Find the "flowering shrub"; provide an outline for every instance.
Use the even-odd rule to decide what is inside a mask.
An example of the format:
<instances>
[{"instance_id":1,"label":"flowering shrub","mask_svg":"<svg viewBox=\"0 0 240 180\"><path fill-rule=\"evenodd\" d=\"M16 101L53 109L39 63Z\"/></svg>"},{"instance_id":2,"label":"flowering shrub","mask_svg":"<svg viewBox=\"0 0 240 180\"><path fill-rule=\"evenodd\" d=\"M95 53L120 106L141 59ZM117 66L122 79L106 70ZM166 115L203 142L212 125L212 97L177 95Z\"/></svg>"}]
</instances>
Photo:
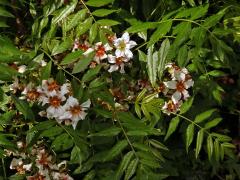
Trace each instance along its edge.
<instances>
[{"instance_id":1,"label":"flowering shrub","mask_svg":"<svg viewBox=\"0 0 240 180\"><path fill-rule=\"evenodd\" d=\"M70 0L40 1L0 2L0 26L2 30L0 37L0 123L1 127L0 140L1 161L0 178L7 179L49 180L96 179L232 179L240 178L239 151L239 140L237 136L239 123L239 40L239 6L236 1L229 3L224 1L215 2L186 0L181 1L133 0L126 1L118 0L92 0L84 1Z\"/></svg>"}]
</instances>

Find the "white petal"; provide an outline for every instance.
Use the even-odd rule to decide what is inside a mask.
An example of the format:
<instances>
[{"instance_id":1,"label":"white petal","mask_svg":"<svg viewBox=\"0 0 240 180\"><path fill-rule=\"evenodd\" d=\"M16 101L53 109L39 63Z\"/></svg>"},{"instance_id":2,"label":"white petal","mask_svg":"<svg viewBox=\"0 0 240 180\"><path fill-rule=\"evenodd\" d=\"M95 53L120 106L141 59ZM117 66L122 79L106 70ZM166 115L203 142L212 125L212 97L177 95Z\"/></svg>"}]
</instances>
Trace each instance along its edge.
<instances>
[{"instance_id":1,"label":"white petal","mask_svg":"<svg viewBox=\"0 0 240 180\"><path fill-rule=\"evenodd\" d=\"M173 75L176 80L180 81L184 81L186 76L186 74L181 72L182 71L176 71L175 69L174 74L175 75Z\"/></svg>"},{"instance_id":2,"label":"white petal","mask_svg":"<svg viewBox=\"0 0 240 180\"><path fill-rule=\"evenodd\" d=\"M116 49L115 53L116 57L120 57L124 56L124 52L119 49Z\"/></svg>"},{"instance_id":3,"label":"white petal","mask_svg":"<svg viewBox=\"0 0 240 180\"><path fill-rule=\"evenodd\" d=\"M82 54L86 56L88 55L94 51L94 49L92 48L87 48L89 49Z\"/></svg>"},{"instance_id":4,"label":"white petal","mask_svg":"<svg viewBox=\"0 0 240 180\"><path fill-rule=\"evenodd\" d=\"M117 65L111 65L109 70L107 71L110 72L110 73L118 70L119 68L119 66Z\"/></svg>"},{"instance_id":5,"label":"white petal","mask_svg":"<svg viewBox=\"0 0 240 180\"><path fill-rule=\"evenodd\" d=\"M87 114L88 113L86 113L83 111L82 111L79 116L80 116L81 119L84 120Z\"/></svg>"},{"instance_id":6,"label":"white petal","mask_svg":"<svg viewBox=\"0 0 240 180\"><path fill-rule=\"evenodd\" d=\"M120 73L125 73L124 67L124 63L121 63L120 66Z\"/></svg>"},{"instance_id":7,"label":"white petal","mask_svg":"<svg viewBox=\"0 0 240 180\"><path fill-rule=\"evenodd\" d=\"M126 57L130 59L133 58L133 54L130 50L126 49L125 52Z\"/></svg>"},{"instance_id":8,"label":"white petal","mask_svg":"<svg viewBox=\"0 0 240 180\"><path fill-rule=\"evenodd\" d=\"M79 103L77 99L72 96L70 96L67 100L66 105L71 107L79 105Z\"/></svg>"},{"instance_id":9,"label":"white petal","mask_svg":"<svg viewBox=\"0 0 240 180\"><path fill-rule=\"evenodd\" d=\"M185 91L182 91L183 97L184 100L188 98L189 96L189 94L187 90L183 90Z\"/></svg>"},{"instance_id":10,"label":"white petal","mask_svg":"<svg viewBox=\"0 0 240 180\"><path fill-rule=\"evenodd\" d=\"M179 91L176 91L172 96L172 98L171 98L174 104L177 104L179 100L180 100L182 95L181 94Z\"/></svg>"},{"instance_id":11,"label":"white petal","mask_svg":"<svg viewBox=\"0 0 240 180\"><path fill-rule=\"evenodd\" d=\"M107 57L107 55L105 53L104 55L100 57L100 60L106 59Z\"/></svg>"},{"instance_id":12,"label":"white petal","mask_svg":"<svg viewBox=\"0 0 240 180\"><path fill-rule=\"evenodd\" d=\"M72 118L72 114L68 111L66 111L66 112L62 114L59 118L59 120L67 119L71 119Z\"/></svg>"},{"instance_id":13,"label":"white petal","mask_svg":"<svg viewBox=\"0 0 240 180\"><path fill-rule=\"evenodd\" d=\"M99 48L97 47L102 45L102 42L97 42L95 45L96 48Z\"/></svg>"},{"instance_id":14,"label":"white petal","mask_svg":"<svg viewBox=\"0 0 240 180\"><path fill-rule=\"evenodd\" d=\"M185 89L186 88L187 89L193 86L194 82L192 79L190 79L184 82Z\"/></svg>"},{"instance_id":15,"label":"white petal","mask_svg":"<svg viewBox=\"0 0 240 180\"><path fill-rule=\"evenodd\" d=\"M24 73L26 70L27 65L26 67L26 65L22 65L18 67L18 72L20 73Z\"/></svg>"},{"instance_id":16,"label":"white petal","mask_svg":"<svg viewBox=\"0 0 240 180\"><path fill-rule=\"evenodd\" d=\"M113 49L108 43L104 45L105 51L109 51Z\"/></svg>"},{"instance_id":17,"label":"white petal","mask_svg":"<svg viewBox=\"0 0 240 180\"><path fill-rule=\"evenodd\" d=\"M89 108L91 104L91 102L89 98L87 101L81 104L81 107L85 108Z\"/></svg>"},{"instance_id":18,"label":"white petal","mask_svg":"<svg viewBox=\"0 0 240 180\"><path fill-rule=\"evenodd\" d=\"M112 55L108 55L108 62L114 64L116 63L116 57Z\"/></svg>"},{"instance_id":19,"label":"white petal","mask_svg":"<svg viewBox=\"0 0 240 180\"><path fill-rule=\"evenodd\" d=\"M23 165L23 167L26 171L30 171L32 166L32 163L30 164Z\"/></svg>"},{"instance_id":20,"label":"white petal","mask_svg":"<svg viewBox=\"0 0 240 180\"><path fill-rule=\"evenodd\" d=\"M129 33L127 32L125 32L122 36L121 38L123 39L125 43L129 42L130 36L129 38Z\"/></svg>"},{"instance_id":21,"label":"white petal","mask_svg":"<svg viewBox=\"0 0 240 180\"><path fill-rule=\"evenodd\" d=\"M62 85L61 88L60 92L62 96L63 96L69 92L68 86L69 85L65 83L65 84Z\"/></svg>"},{"instance_id":22,"label":"white petal","mask_svg":"<svg viewBox=\"0 0 240 180\"><path fill-rule=\"evenodd\" d=\"M164 82L164 84L167 88L172 89L176 89L177 82L175 81L166 81L168 82Z\"/></svg>"},{"instance_id":23,"label":"white petal","mask_svg":"<svg viewBox=\"0 0 240 180\"><path fill-rule=\"evenodd\" d=\"M134 41L130 41L129 44L130 44L130 48L132 48L136 46L138 44Z\"/></svg>"}]
</instances>

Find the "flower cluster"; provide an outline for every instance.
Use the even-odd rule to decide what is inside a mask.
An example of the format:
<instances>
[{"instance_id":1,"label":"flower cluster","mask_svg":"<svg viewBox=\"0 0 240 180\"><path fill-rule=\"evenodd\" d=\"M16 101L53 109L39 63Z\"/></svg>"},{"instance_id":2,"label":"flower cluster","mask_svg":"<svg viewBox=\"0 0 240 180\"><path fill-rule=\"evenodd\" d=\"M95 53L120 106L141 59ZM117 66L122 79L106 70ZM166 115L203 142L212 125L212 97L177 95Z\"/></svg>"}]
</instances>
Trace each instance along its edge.
<instances>
[{"instance_id":1,"label":"flower cluster","mask_svg":"<svg viewBox=\"0 0 240 180\"><path fill-rule=\"evenodd\" d=\"M192 87L194 83L191 76L186 68L181 68L177 66L173 63L168 63L166 66L165 71L166 71L164 80L159 86L157 90L162 93L167 97L171 98L166 102L162 108L163 112L169 115L171 114L169 113L176 113L180 108L184 100L185 100L190 96L188 90L188 89Z\"/></svg>"},{"instance_id":2,"label":"flower cluster","mask_svg":"<svg viewBox=\"0 0 240 180\"><path fill-rule=\"evenodd\" d=\"M79 105L79 101L71 95L71 89L70 84L66 83L60 86L54 79L50 79L48 80L43 80L41 86L35 87L34 84L30 83L27 85L22 93L27 100L30 101L36 101L44 107L47 109L38 113L42 116L46 116L48 118L54 118L59 123L71 124L73 127L75 129L79 120L84 120L87 114L85 111L89 108L91 103L89 99L85 102Z\"/></svg>"},{"instance_id":3,"label":"flower cluster","mask_svg":"<svg viewBox=\"0 0 240 180\"><path fill-rule=\"evenodd\" d=\"M32 147L31 152L27 152L26 149L26 145L24 142L20 141L16 143L18 148L16 152L6 150L8 155L13 157L13 158L10 165L10 169L18 172L15 174L27 175L27 179L30 180L40 179L51 180L49 179L58 180L73 180L73 178L68 175L66 165L66 161L63 161L57 164L52 155L48 152L47 151L44 146L41 146L42 142L39 142Z\"/></svg>"},{"instance_id":4,"label":"flower cluster","mask_svg":"<svg viewBox=\"0 0 240 180\"><path fill-rule=\"evenodd\" d=\"M125 73L124 67L126 63L127 63L133 58L133 54L131 51L132 48L137 45L135 41L131 41L128 33L126 31L122 36L121 38L117 38L115 35L111 36L108 37L108 42L110 43L103 44L102 42L98 42L94 45L92 46L86 41L82 42L84 43L80 43L78 42L80 41L76 40L73 47L73 50L80 49L84 51L84 55L87 55L93 52L95 52L93 63L92 62L91 66L102 63L102 60L107 59L108 59L108 63L110 64L110 68L108 70L109 72L120 71L120 73Z\"/></svg>"}]
</instances>

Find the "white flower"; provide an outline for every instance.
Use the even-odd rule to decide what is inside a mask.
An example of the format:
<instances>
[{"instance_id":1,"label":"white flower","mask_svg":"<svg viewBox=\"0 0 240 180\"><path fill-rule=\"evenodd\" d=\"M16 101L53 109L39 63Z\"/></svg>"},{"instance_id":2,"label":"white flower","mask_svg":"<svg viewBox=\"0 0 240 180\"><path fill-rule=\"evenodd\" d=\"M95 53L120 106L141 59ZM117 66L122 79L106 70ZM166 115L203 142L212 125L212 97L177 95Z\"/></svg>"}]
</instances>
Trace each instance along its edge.
<instances>
[{"instance_id":1,"label":"white flower","mask_svg":"<svg viewBox=\"0 0 240 180\"><path fill-rule=\"evenodd\" d=\"M112 55L108 55L108 62L111 63L110 67L111 68L107 71L112 72L116 71L120 69L120 73L125 73L124 67L124 63L126 63L130 60L124 57L117 57Z\"/></svg>"},{"instance_id":2,"label":"white flower","mask_svg":"<svg viewBox=\"0 0 240 180\"><path fill-rule=\"evenodd\" d=\"M130 38L128 32L125 32L122 36L122 37L115 40L114 41L114 45L116 48L115 54L117 57L121 57L124 56L130 59L133 58L133 53L129 50L132 48L137 45L135 41L130 41Z\"/></svg>"},{"instance_id":3,"label":"white flower","mask_svg":"<svg viewBox=\"0 0 240 180\"><path fill-rule=\"evenodd\" d=\"M32 163L28 164L24 164L22 159L21 158L19 159L13 158L10 165L10 169L16 169L18 172L18 174L25 174L26 171L31 171Z\"/></svg>"},{"instance_id":4,"label":"white flower","mask_svg":"<svg viewBox=\"0 0 240 180\"><path fill-rule=\"evenodd\" d=\"M99 65L100 63L100 61L107 58L107 56L106 52L112 50L112 46L111 48L110 46L108 43L104 45L103 46L102 42L99 42L95 44L94 48L90 48L84 53L82 54L87 55L91 53L91 52L95 51L94 61L98 63Z\"/></svg>"},{"instance_id":5,"label":"white flower","mask_svg":"<svg viewBox=\"0 0 240 180\"><path fill-rule=\"evenodd\" d=\"M18 67L18 72L20 73L24 73L26 70L27 66L26 65L22 65Z\"/></svg>"},{"instance_id":6,"label":"white flower","mask_svg":"<svg viewBox=\"0 0 240 180\"><path fill-rule=\"evenodd\" d=\"M38 100L38 99L40 95L40 94L36 88L35 88L34 84L30 82L24 89L22 92L23 96L24 94L26 98L28 101L34 101Z\"/></svg>"},{"instance_id":7,"label":"white flower","mask_svg":"<svg viewBox=\"0 0 240 180\"><path fill-rule=\"evenodd\" d=\"M170 81L164 82L164 84L167 88L171 89L176 90L172 96L172 101L176 104L183 97L184 100L188 98L189 96L189 94L187 90L188 89L193 86L194 82L191 78L185 78L187 77L185 73L181 72L182 73L175 73L175 75L172 81Z\"/></svg>"},{"instance_id":8,"label":"white flower","mask_svg":"<svg viewBox=\"0 0 240 180\"><path fill-rule=\"evenodd\" d=\"M59 119L62 120L69 120L69 118L72 122L72 125L74 129L75 129L79 120L84 120L87 114L85 111L86 110L89 108L91 103L90 100L88 100L80 105L77 99L71 96L67 99L67 101L65 105L64 104L65 113L60 116Z\"/></svg>"},{"instance_id":9,"label":"white flower","mask_svg":"<svg viewBox=\"0 0 240 180\"><path fill-rule=\"evenodd\" d=\"M167 101L169 102L165 102L164 106L162 108L163 113L165 113L169 115L172 113L175 113L180 110L180 106L182 105L182 101L179 101L179 102L175 104L172 100Z\"/></svg>"},{"instance_id":10,"label":"white flower","mask_svg":"<svg viewBox=\"0 0 240 180\"><path fill-rule=\"evenodd\" d=\"M68 175L68 174L56 172L52 172L52 174L53 180L73 180L73 178Z\"/></svg>"},{"instance_id":11,"label":"white flower","mask_svg":"<svg viewBox=\"0 0 240 180\"><path fill-rule=\"evenodd\" d=\"M62 102L66 100L65 96L60 93L58 93L55 91L54 91L50 93L48 97L42 97L42 103L43 105L47 104L51 105L46 109L47 115L47 117L50 118L56 118L60 116L64 113L64 109L62 105L61 104Z\"/></svg>"},{"instance_id":12,"label":"white flower","mask_svg":"<svg viewBox=\"0 0 240 180\"><path fill-rule=\"evenodd\" d=\"M167 65L166 63L165 69L167 69L169 73L170 73L172 78L175 80L177 76L184 75L185 73L185 75L189 73L187 69L185 68L181 68L179 67L173 63L168 63Z\"/></svg>"}]
</instances>

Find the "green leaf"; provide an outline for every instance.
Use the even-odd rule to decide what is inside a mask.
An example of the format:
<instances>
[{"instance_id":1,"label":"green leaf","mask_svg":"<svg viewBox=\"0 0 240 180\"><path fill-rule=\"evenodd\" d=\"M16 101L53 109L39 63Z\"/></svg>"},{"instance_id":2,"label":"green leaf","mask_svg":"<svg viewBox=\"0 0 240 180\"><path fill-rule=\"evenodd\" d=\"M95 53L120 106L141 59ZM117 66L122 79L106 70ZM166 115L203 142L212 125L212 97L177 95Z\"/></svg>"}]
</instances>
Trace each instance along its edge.
<instances>
[{"instance_id":1,"label":"green leaf","mask_svg":"<svg viewBox=\"0 0 240 180\"><path fill-rule=\"evenodd\" d=\"M160 23L158 28L157 29L152 35L150 38L149 42L148 43L147 47L149 47L153 45L157 42L170 31L172 25L172 21L166 21L161 23Z\"/></svg>"},{"instance_id":2,"label":"green leaf","mask_svg":"<svg viewBox=\"0 0 240 180\"><path fill-rule=\"evenodd\" d=\"M83 53L83 51L79 50L78 51L72 52L66 55L63 60L62 59L61 65L66 65L74 62L80 58Z\"/></svg>"},{"instance_id":3,"label":"green leaf","mask_svg":"<svg viewBox=\"0 0 240 180\"><path fill-rule=\"evenodd\" d=\"M191 34L191 36L190 36L193 41L194 42L196 47L199 48L203 45L206 38L206 31L205 29L201 27L196 27L198 28L193 28Z\"/></svg>"},{"instance_id":4,"label":"green leaf","mask_svg":"<svg viewBox=\"0 0 240 180\"><path fill-rule=\"evenodd\" d=\"M147 55L143 52L140 50L138 50L139 60L139 61L146 62L147 62Z\"/></svg>"},{"instance_id":5,"label":"green leaf","mask_svg":"<svg viewBox=\"0 0 240 180\"><path fill-rule=\"evenodd\" d=\"M216 14L211 16L206 19L205 20L203 24L203 28L204 27L208 29L214 26L218 23L219 23L219 22L224 15L224 11L220 11L220 12Z\"/></svg>"},{"instance_id":6,"label":"green leaf","mask_svg":"<svg viewBox=\"0 0 240 180\"><path fill-rule=\"evenodd\" d=\"M9 124L9 126L12 122L12 118L13 119L16 113L17 112L12 110L10 111L5 113L0 116L0 124L3 125Z\"/></svg>"},{"instance_id":7,"label":"green leaf","mask_svg":"<svg viewBox=\"0 0 240 180\"><path fill-rule=\"evenodd\" d=\"M222 71L218 70L214 70L207 73L207 74L214 77L219 77L226 76L226 73Z\"/></svg>"},{"instance_id":8,"label":"green leaf","mask_svg":"<svg viewBox=\"0 0 240 180\"><path fill-rule=\"evenodd\" d=\"M147 66L148 74L150 81L153 87L154 86L155 86L157 78L157 68L158 58L158 54L157 52L153 53L153 46L148 49L147 60Z\"/></svg>"},{"instance_id":9,"label":"green leaf","mask_svg":"<svg viewBox=\"0 0 240 180\"><path fill-rule=\"evenodd\" d=\"M0 73L1 71L0 76L0 80L5 81L10 81L14 79L12 78L18 75L18 72L14 69L7 65L3 64L0 63Z\"/></svg>"},{"instance_id":10,"label":"green leaf","mask_svg":"<svg viewBox=\"0 0 240 180\"><path fill-rule=\"evenodd\" d=\"M83 180L94 180L96 175L96 174L95 170L91 170L91 171L87 173L88 174L84 176Z\"/></svg>"},{"instance_id":11,"label":"green leaf","mask_svg":"<svg viewBox=\"0 0 240 180\"><path fill-rule=\"evenodd\" d=\"M78 25L76 29L76 36L78 37L83 34L87 32L90 28L92 24L93 20L93 19L94 18L90 17L88 18L83 22Z\"/></svg>"},{"instance_id":12,"label":"green leaf","mask_svg":"<svg viewBox=\"0 0 240 180\"><path fill-rule=\"evenodd\" d=\"M13 95L11 96L14 103L17 109L24 115L25 119L32 120L36 119L35 118L34 114L29 105L26 101L18 99L18 98Z\"/></svg>"},{"instance_id":13,"label":"green leaf","mask_svg":"<svg viewBox=\"0 0 240 180\"><path fill-rule=\"evenodd\" d=\"M157 27L159 23L155 22L143 22L145 23L140 23L132 26L127 29L126 32L133 33L142 32L149 29L153 29Z\"/></svg>"},{"instance_id":14,"label":"green leaf","mask_svg":"<svg viewBox=\"0 0 240 180\"><path fill-rule=\"evenodd\" d=\"M188 149L192 142L194 137L194 124L189 124L186 130L186 149L188 153Z\"/></svg>"},{"instance_id":15,"label":"green leaf","mask_svg":"<svg viewBox=\"0 0 240 180\"><path fill-rule=\"evenodd\" d=\"M223 147L235 149L237 147L235 145L230 143L225 142L221 144Z\"/></svg>"},{"instance_id":16,"label":"green leaf","mask_svg":"<svg viewBox=\"0 0 240 180\"><path fill-rule=\"evenodd\" d=\"M217 133L211 133L212 136L217 137L220 142L227 142L232 141L232 138L226 135L221 134Z\"/></svg>"},{"instance_id":17,"label":"green leaf","mask_svg":"<svg viewBox=\"0 0 240 180\"><path fill-rule=\"evenodd\" d=\"M43 67L41 73L41 80L45 80L49 79L51 75L52 61L49 61L46 66Z\"/></svg>"},{"instance_id":18,"label":"green leaf","mask_svg":"<svg viewBox=\"0 0 240 180\"><path fill-rule=\"evenodd\" d=\"M4 7L0 6L0 16L7 17L9 17L14 18L15 16L6 10Z\"/></svg>"},{"instance_id":19,"label":"green leaf","mask_svg":"<svg viewBox=\"0 0 240 180\"><path fill-rule=\"evenodd\" d=\"M86 2L86 5L94 7L98 7L105 6L106 5L114 2L114 0L90 0Z\"/></svg>"},{"instance_id":20,"label":"green leaf","mask_svg":"<svg viewBox=\"0 0 240 180\"><path fill-rule=\"evenodd\" d=\"M67 21L67 25L65 30L68 31L72 29L78 25L79 23L80 22L85 19L85 17L87 13L87 9L83 9L79 11L71 17L69 17L69 21Z\"/></svg>"},{"instance_id":21,"label":"green leaf","mask_svg":"<svg viewBox=\"0 0 240 180\"><path fill-rule=\"evenodd\" d=\"M210 161L213 153L213 140L211 135L209 135L207 139L207 146L208 158Z\"/></svg>"},{"instance_id":22,"label":"green leaf","mask_svg":"<svg viewBox=\"0 0 240 180\"><path fill-rule=\"evenodd\" d=\"M92 12L93 15L98 17L102 17L106 16L115 12L118 12L119 10L105 9L98 9Z\"/></svg>"},{"instance_id":23,"label":"green leaf","mask_svg":"<svg viewBox=\"0 0 240 180\"><path fill-rule=\"evenodd\" d=\"M63 129L62 128L58 126L53 126L55 127L51 127L43 131L40 135L40 137L50 137L48 138L53 137L54 137L61 134L63 131Z\"/></svg>"},{"instance_id":24,"label":"green leaf","mask_svg":"<svg viewBox=\"0 0 240 180\"><path fill-rule=\"evenodd\" d=\"M82 78L83 83L84 82L87 82L93 79L99 72L102 67L101 65L97 65L99 66L94 67L96 68L90 69L86 72Z\"/></svg>"},{"instance_id":25,"label":"green leaf","mask_svg":"<svg viewBox=\"0 0 240 180\"><path fill-rule=\"evenodd\" d=\"M216 118L212 120L205 124L204 128L209 129L216 126L217 125L222 121L222 118Z\"/></svg>"},{"instance_id":26,"label":"green leaf","mask_svg":"<svg viewBox=\"0 0 240 180\"><path fill-rule=\"evenodd\" d=\"M121 131L121 128L116 127L112 126L114 127L108 128L106 129L96 133L90 134L89 137L102 136L106 137L104 136L110 136L110 137L118 135Z\"/></svg>"},{"instance_id":27,"label":"green leaf","mask_svg":"<svg viewBox=\"0 0 240 180\"><path fill-rule=\"evenodd\" d=\"M88 65L92 62L94 54L95 53L92 53L86 57L83 58L78 61L74 67L72 73L74 74L84 71L86 68L87 70Z\"/></svg>"},{"instance_id":28,"label":"green leaf","mask_svg":"<svg viewBox=\"0 0 240 180\"><path fill-rule=\"evenodd\" d=\"M95 23L97 23L101 26L112 26L120 24L120 22L114 20L108 19L103 19L99 20Z\"/></svg>"},{"instance_id":29,"label":"green leaf","mask_svg":"<svg viewBox=\"0 0 240 180\"><path fill-rule=\"evenodd\" d=\"M120 141L115 145L113 147L106 155L106 158L105 156L104 161L109 161L111 160L120 154L128 145L128 144L127 140L122 140Z\"/></svg>"},{"instance_id":30,"label":"green leaf","mask_svg":"<svg viewBox=\"0 0 240 180\"><path fill-rule=\"evenodd\" d=\"M170 136L173 132L175 132L180 121L179 117L177 116L173 118L170 122L168 130L166 136L164 137L164 141L166 141Z\"/></svg>"},{"instance_id":31,"label":"green leaf","mask_svg":"<svg viewBox=\"0 0 240 180\"><path fill-rule=\"evenodd\" d=\"M90 29L89 32L89 42L92 43L93 43L93 42L97 36L98 32L98 28L99 28L97 23L94 23Z\"/></svg>"},{"instance_id":32,"label":"green leaf","mask_svg":"<svg viewBox=\"0 0 240 180\"><path fill-rule=\"evenodd\" d=\"M129 164L125 174L124 180L128 180L133 176L136 171L138 164L138 159L133 159L135 160L132 160Z\"/></svg>"},{"instance_id":33,"label":"green leaf","mask_svg":"<svg viewBox=\"0 0 240 180\"><path fill-rule=\"evenodd\" d=\"M198 131L196 143L196 147L195 154L196 159L197 159L199 154L202 147L203 140L204 134L204 129L200 129L202 130Z\"/></svg>"},{"instance_id":34,"label":"green leaf","mask_svg":"<svg viewBox=\"0 0 240 180\"><path fill-rule=\"evenodd\" d=\"M120 164L115 176L117 178L115 179L120 179L124 172L127 168L131 160L134 155L134 153L135 152L131 151L126 154L124 156Z\"/></svg>"},{"instance_id":35,"label":"green leaf","mask_svg":"<svg viewBox=\"0 0 240 180\"><path fill-rule=\"evenodd\" d=\"M68 5L67 5L63 8L61 8L63 9L59 12L60 13L55 16L54 17L52 20L52 24L56 24L65 18L72 12L73 12L77 4L77 1L75 0L73 2Z\"/></svg>"},{"instance_id":36,"label":"green leaf","mask_svg":"<svg viewBox=\"0 0 240 180\"><path fill-rule=\"evenodd\" d=\"M220 145L218 140L216 138L213 145L215 158L218 163L220 159Z\"/></svg>"},{"instance_id":37,"label":"green leaf","mask_svg":"<svg viewBox=\"0 0 240 180\"><path fill-rule=\"evenodd\" d=\"M201 6L194 8L194 11L192 11L191 16L191 18L189 19L193 20L198 19L206 15L207 11L208 13L209 4L204 5L206 6Z\"/></svg>"},{"instance_id":38,"label":"green leaf","mask_svg":"<svg viewBox=\"0 0 240 180\"><path fill-rule=\"evenodd\" d=\"M60 44L56 46L52 49L52 55L54 55L62 53L67 50L71 47L72 47L73 41L69 38L68 38L64 40L65 41Z\"/></svg>"},{"instance_id":39,"label":"green leaf","mask_svg":"<svg viewBox=\"0 0 240 180\"><path fill-rule=\"evenodd\" d=\"M5 28L10 26L5 23L7 22L1 21L0 21L0 28Z\"/></svg>"},{"instance_id":40,"label":"green leaf","mask_svg":"<svg viewBox=\"0 0 240 180\"><path fill-rule=\"evenodd\" d=\"M185 67L188 63L189 59L188 58L188 47L185 45L181 47L178 53L177 60L179 66L181 67Z\"/></svg>"},{"instance_id":41,"label":"green leaf","mask_svg":"<svg viewBox=\"0 0 240 180\"><path fill-rule=\"evenodd\" d=\"M188 100L183 103L180 109L180 114L184 114L185 113L192 107L192 102L193 104L194 97L190 97Z\"/></svg>"},{"instance_id":42,"label":"green leaf","mask_svg":"<svg viewBox=\"0 0 240 180\"><path fill-rule=\"evenodd\" d=\"M163 74L163 70L164 71L167 58L167 55L169 51L170 47L170 41L167 39L165 39L162 43L160 48L159 51L159 60L158 71L157 69L158 73L158 78L161 80Z\"/></svg>"},{"instance_id":43,"label":"green leaf","mask_svg":"<svg viewBox=\"0 0 240 180\"><path fill-rule=\"evenodd\" d=\"M211 109L209 110L208 110L202 113L197 115L195 118L194 122L196 123L200 123L208 119L216 110L217 109Z\"/></svg>"},{"instance_id":44,"label":"green leaf","mask_svg":"<svg viewBox=\"0 0 240 180\"><path fill-rule=\"evenodd\" d=\"M161 149L167 151L169 150L165 145L156 140L152 139L151 140L150 138L149 143L156 148Z\"/></svg>"},{"instance_id":45,"label":"green leaf","mask_svg":"<svg viewBox=\"0 0 240 180\"><path fill-rule=\"evenodd\" d=\"M73 145L73 141L71 137L66 133L65 133L61 134L62 135L56 137L56 138L53 142L51 146L51 148L52 148L56 151L64 151L71 148Z\"/></svg>"},{"instance_id":46,"label":"green leaf","mask_svg":"<svg viewBox=\"0 0 240 180\"><path fill-rule=\"evenodd\" d=\"M61 85L65 83L66 82L66 78L64 73L63 70L59 70L56 76L56 80L58 84L59 83Z\"/></svg>"}]
</instances>

